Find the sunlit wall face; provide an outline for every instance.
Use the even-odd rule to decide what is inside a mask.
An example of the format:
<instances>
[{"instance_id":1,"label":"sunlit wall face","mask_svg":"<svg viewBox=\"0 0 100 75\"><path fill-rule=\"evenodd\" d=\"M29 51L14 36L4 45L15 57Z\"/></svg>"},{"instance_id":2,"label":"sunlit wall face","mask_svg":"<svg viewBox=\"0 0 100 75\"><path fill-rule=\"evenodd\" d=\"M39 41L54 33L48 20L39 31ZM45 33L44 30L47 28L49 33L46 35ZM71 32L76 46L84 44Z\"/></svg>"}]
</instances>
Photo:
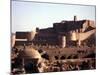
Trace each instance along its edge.
<instances>
[{"instance_id":1,"label":"sunlit wall face","mask_svg":"<svg viewBox=\"0 0 100 75\"><path fill-rule=\"evenodd\" d=\"M17 35L13 34L11 36L11 47L14 47L15 43L16 36Z\"/></svg>"},{"instance_id":2,"label":"sunlit wall face","mask_svg":"<svg viewBox=\"0 0 100 75\"><path fill-rule=\"evenodd\" d=\"M77 35L77 33L75 31L71 33L71 40L73 41L77 41L78 40Z\"/></svg>"}]
</instances>

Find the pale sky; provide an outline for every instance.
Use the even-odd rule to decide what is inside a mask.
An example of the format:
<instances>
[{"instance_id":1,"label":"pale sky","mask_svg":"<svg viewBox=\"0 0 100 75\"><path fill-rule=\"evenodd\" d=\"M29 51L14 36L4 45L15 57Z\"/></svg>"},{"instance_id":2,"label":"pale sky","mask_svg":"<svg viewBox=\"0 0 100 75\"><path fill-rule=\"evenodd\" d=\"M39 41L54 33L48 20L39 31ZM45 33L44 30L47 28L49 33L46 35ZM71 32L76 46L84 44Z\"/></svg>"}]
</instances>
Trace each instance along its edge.
<instances>
[{"instance_id":1,"label":"pale sky","mask_svg":"<svg viewBox=\"0 0 100 75\"><path fill-rule=\"evenodd\" d=\"M35 30L36 27L42 28L53 27L53 23L57 22L61 22L63 20L73 20L73 16L76 15L78 20L87 19L91 20L95 20L95 6L77 5L63 4L45 3L29 2L16 1L12 1L12 31L13 33L17 31L30 31Z\"/></svg>"}]
</instances>

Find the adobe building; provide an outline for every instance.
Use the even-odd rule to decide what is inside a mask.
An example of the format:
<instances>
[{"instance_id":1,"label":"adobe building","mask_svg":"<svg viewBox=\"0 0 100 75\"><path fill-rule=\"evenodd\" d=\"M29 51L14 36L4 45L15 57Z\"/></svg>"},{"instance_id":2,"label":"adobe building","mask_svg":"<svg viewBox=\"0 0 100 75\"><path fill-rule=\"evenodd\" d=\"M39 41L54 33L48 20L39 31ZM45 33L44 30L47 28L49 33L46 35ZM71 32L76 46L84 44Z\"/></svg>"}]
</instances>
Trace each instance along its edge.
<instances>
[{"instance_id":1,"label":"adobe building","mask_svg":"<svg viewBox=\"0 0 100 75\"><path fill-rule=\"evenodd\" d=\"M13 48L14 46L15 45L23 45L28 43L32 41L36 33L37 32L32 31L28 32L17 31L19 32L17 32L11 36L12 46Z\"/></svg>"},{"instance_id":2,"label":"adobe building","mask_svg":"<svg viewBox=\"0 0 100 75\"><path fill-rule=\"evenodd\" d=\"M74 16L74 20L70 21L62 21L59 23L55 23L54 22L53 27L44 29L41 29L37 28L36 30L37 34L35 36L33 41L35 44L44 45L58 45L63 48L67 46L73 45L77 46L81 46L82 42L83 41L87 39L93 35L94 33L95 35L96 30L95 26L95 22L90 20L77 20L77 18L78 17Z\"/></svg>"},{"instance_id":3,"label":"adobe building","mask_svg":"<svg viewBox=\"0 0 100 75\"><path fill-rule=\"evenodd\" d=\"M16 37L15 35L16 39L15 43L16 45L20 44L24 44L25 42L25 44L29 42L31 42L36 45L51 45L55 46L56 45L61 47L62 48L71 46L75 45L73 46L81 46L83 42L84 41L91 37L92 35L94 40L97 38L95 37L96 31L95 22L91 20L77 20L77 18L78 17L74 16L74 20L70 21L62 21L59 23L53 23L53 27L51 27L43 29L36 28L36 32L16 32ZM95 43L95 42L96 41L92 42Z\"/></svg>"}]
</instances>

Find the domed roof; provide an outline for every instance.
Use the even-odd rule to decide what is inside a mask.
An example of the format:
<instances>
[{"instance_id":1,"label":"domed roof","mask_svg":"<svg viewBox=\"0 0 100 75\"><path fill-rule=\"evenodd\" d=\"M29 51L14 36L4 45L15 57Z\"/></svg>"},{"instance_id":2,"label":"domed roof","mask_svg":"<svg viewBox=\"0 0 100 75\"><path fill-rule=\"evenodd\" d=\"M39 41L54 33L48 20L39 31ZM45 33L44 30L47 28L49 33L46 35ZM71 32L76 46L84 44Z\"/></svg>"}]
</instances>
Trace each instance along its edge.
<instances>
[{"instance_id":1,"label":"domed roof","mask_svg":"<svg viewBox=\"0 0 100 75\"><path fill-rule=\"evenodd\" d=\"M38 51L31 47L25 47L25 50L21 51L19 54L19 58L29 59L32 58L41 58L41 56Z\"/></svg>"}]
</instances>

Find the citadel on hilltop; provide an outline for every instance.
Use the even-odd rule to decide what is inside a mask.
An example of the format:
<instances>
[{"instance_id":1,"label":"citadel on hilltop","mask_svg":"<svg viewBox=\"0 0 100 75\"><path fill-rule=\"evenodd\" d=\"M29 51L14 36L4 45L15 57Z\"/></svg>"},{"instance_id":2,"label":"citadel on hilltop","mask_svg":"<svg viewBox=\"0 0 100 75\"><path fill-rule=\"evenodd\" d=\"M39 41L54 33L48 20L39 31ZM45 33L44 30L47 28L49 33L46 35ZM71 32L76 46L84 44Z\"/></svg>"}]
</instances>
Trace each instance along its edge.
<instances>
[{"instance_id":1,"label":"citadel on hilltop","mask_svg":"<svg viewBox=\"0 0 100 75\"><path fill-rule=\"evenodd\" d=\"M77 20L77 18L78 17L74 16L74 20L70 21L62 21L59 23L53 23L53 27L51 27L43 29L36 28L36 32L16 32L16 33L12 35L12 40L11 61L11 72L14 74L23 74L28 73L53 72L68 71L81 70L85 70L96 69L96 31L95 22L90 20Z\"/></svg>"},{"instance_id":2,"label":"citadel on hilltop","mask_svg":"<svg viewBox=\"0 0 100 75\"><path fill-rule=\"evenodd\" d=\"M78 17L74 16L74 20L70 21L62 21L59 23L53 23L53 27L51 27L43 29L36 28L36 32L16 32L15 45L23 44L31 42L36 45L52 45L56 46L55 45L60 47L63 48L71 46L78 46L85 45L89 45L88 40L90 43L91 44L95 45L95 33L96 31L95 22L91 20L77 20L77 18ZM89 39L90 38L92 39Z\"/></svg>"}]
</instances>

